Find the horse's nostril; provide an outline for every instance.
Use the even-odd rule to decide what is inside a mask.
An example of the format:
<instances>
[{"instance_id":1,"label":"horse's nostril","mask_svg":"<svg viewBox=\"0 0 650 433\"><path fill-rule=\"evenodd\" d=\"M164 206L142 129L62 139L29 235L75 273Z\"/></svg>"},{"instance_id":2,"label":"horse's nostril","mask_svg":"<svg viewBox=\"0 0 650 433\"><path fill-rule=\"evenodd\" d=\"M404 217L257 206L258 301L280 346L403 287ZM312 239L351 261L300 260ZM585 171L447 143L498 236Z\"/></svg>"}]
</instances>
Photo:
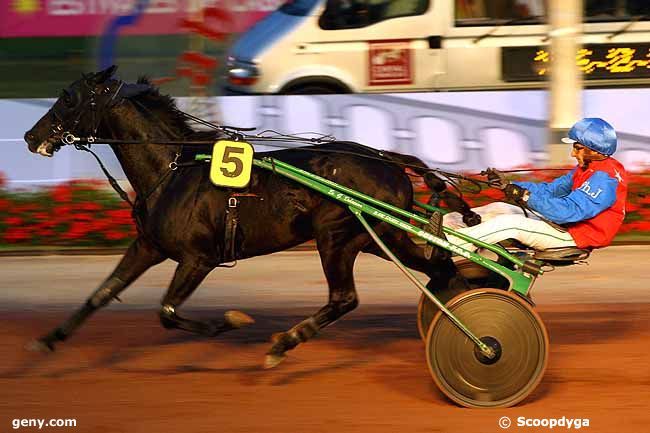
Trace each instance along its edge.
<instances>
[{"instance_id":1,"label":"horse's nostril","mask_svg":"<svg viewBox=\"0 0 650 433\"><path fill-rule=\"evenodd\" d=\"M31 143L31 142L35 141L35 136L31 133L27 132L24 137L24 138L27 143Z\"/></svg>"}]
</instances>

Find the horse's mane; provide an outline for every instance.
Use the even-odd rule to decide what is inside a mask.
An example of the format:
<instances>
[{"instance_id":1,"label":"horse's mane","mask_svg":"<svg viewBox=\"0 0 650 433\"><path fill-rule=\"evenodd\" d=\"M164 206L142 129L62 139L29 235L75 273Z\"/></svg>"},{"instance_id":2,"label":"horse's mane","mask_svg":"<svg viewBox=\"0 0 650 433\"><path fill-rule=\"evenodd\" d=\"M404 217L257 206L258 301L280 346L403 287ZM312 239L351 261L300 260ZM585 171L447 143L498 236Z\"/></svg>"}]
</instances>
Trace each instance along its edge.
<instances>
[{"instance_id":1,"label":"horse's mane","mask_svg":"<svg viewBox=\"0 0 650 433\"><path fill-rule=\"evenodd\" d=\"M146 110L145 114L152 116L163 122L169 127L178 132L181 137L189 139L196 139L197 135L206 136L205 132L196 130L190 126L188 117L183 112L178 109L175 99L169 95L161 94L158 88L151 81L148 76L140 76L137 81L137 85L143 85L148 87L130 99L136 100L141 109ZM216 134L209 132L213 135Z\"/></svg>"}]
</instances>

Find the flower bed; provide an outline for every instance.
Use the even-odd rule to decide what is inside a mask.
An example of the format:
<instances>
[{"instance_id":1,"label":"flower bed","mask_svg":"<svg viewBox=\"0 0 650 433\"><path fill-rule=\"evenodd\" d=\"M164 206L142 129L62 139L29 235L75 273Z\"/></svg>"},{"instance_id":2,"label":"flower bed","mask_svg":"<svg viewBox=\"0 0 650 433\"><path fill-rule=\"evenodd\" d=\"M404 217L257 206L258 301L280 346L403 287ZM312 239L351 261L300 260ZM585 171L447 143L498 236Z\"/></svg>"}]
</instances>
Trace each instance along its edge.
<instances>
[{"instance_id":1,"label":"flower bed","mask_svg":"<svg viewBox=\"0 0 650 433\"><path fill-rule=\"evenodd\" d=\"M23 247L124 247L135 237L136 231L131 216L131 210L103 180L92 180L74 181L29 192L11 192L6 190L3 178L0 173L0 248ZM618 236L618 240L650 236L650 172L631 174L625 222ZM503 199L502 191L483 188L478 194L464 186L464 197L472 207ZM557 176L557 172L532 172L525 175L512 176L512 179L524 179L534 181L548 181ZM428 195L422 182L415 181L417 199L427 202Z\"/></svg>"},{"instance_id":2,"label":"flower bed","mask_svg":"<svg viewBox=\"0 0 650 433\"><path fill-rule=\"evenodd\" d=\"M113 247L127 245L135 235L135 227L132 221L130 208L111 190L106 189L106 182L92 180L74 181L47 188L26 192L9 192L3 188L3 181L0 176L0 246L47 246L70 247Z\"/></svg>"}]
</instances>

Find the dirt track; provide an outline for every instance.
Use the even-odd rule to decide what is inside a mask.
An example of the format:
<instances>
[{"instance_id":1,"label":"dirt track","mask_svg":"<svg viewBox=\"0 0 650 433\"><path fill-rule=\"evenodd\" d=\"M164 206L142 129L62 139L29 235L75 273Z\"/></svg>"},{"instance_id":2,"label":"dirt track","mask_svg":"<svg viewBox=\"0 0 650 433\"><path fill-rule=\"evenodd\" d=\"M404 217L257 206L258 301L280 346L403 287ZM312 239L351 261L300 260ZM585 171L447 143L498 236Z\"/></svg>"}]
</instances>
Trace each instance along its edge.
<instances>
[{"instance_id":1,"label":"dirt track","mask_svg":"<svg viewBox=\"0 0 650 433\"><path fill-rule=\"evenodd\" d=\"M281 283L265 274L240 276L238 300L225 288L220 303L207 303L201 296L186 313L208 318L225 311L223 304L253 305L245 310L256 318L256 325L212 341L162 329L157 322L155 301L162 293L157 280L169 278L166 267L153 272L136 290L140 295L124 296L129 305L116 305L97 315L52 357L25 352L21 347L31 338L53 327L73 309L72 300L82 301L99 281L93 271L105 275L116 258L84 258L82 267L76 258L0 259L3 318L0 337L0 431L11 431L13 418L77 418L77 428L42 428L57 431L102 432L451 432L499 432L498 419L509 415L514 424L509 431L551 431L547 428L516 427L516 418L589 418L588 432L648 432L647 404L650 393L650 372L646 347L650 344L650 302L632 272L642 273L648 249L619 249L591 262L589 275L578 281L563 281L571 270L559 270L559 276L543 277L564 289L538 287L536 301L551 338L551 357L545 378L534 394L517 407L497 410L473 410L456 407L437 390L430 377L415 324L415 295L410 288L399 294L365 288L380 281L384 287L400 287L403 281L394 270L384 272L385 263L362 258L358 281L363 305L320 336L290 353L288 361L270 372L260 369L271 333L287 329L320 306L326 291L310 289L323 283L321 274L313 273L314 258L308 254L278 256L261 262L281 272L286 261L302 272L283 277L281 282L297 289L267 297L265 292L247 292L253 281L266 289ZM205 285L238 288L234 281L211 278ZM601 292L589 292L600 285L609 291L610 304L601 303L606 299ZM581 290L584 302L576 303L567 290ZM627 280L613 279L613 267L622 271ZM63 294L57 290L58 285L75 286ZM556 426L552 431L568 430Z\"/></svg>"}]
</instances>

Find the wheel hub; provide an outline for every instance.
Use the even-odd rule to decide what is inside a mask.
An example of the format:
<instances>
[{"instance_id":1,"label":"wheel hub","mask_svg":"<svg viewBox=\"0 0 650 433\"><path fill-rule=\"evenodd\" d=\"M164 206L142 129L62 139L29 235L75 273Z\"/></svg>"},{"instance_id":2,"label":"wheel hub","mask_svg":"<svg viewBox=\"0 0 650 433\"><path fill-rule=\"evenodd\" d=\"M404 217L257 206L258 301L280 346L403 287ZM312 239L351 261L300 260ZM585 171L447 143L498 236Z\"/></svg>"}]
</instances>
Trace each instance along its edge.
<instances>
[{"instance_id":1,"label":"wheel hub","mask_svg":"<svg viewBox=\"0 0 650 433\"><path fill-rule=\"evenodd\" d=\"M485 336L478 339L493 350L494 356L492 357L487 356L477 345L474 349L474 354L477 360L483 364L487 365L491 365L499 361L501 357L502 351L501 345L497 339L493 337L489 336Z\"/></svg>"}]
</instances>

